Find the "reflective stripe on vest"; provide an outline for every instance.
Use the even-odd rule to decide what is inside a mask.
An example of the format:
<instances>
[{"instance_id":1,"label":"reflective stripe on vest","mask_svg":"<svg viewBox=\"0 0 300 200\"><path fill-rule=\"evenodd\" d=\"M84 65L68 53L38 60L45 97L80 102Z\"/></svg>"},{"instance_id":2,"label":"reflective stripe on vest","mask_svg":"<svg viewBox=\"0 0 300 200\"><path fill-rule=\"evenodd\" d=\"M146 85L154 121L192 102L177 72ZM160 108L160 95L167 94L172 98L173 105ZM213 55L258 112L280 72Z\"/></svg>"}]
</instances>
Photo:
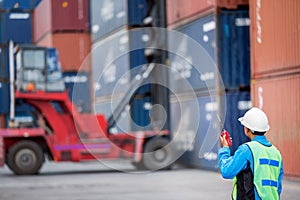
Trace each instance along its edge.
<instances>
[{"instance_id":1,"label":"reflective stripe on vest","mask_svg":"<svg viewBox=\"0 0 300 200\"><path fill-rule=\"evenodd\" d=\"M254 183L256 190L258 194L263 200L267 199L274 200L279 199L278 192L278 178L280 173L281 163L282 159L280 153L274 145L269 147L263 145L255 141L250 142L246 143L249 147L252 153L253 159L253 165Z\"/></svg>"}]
</instances>

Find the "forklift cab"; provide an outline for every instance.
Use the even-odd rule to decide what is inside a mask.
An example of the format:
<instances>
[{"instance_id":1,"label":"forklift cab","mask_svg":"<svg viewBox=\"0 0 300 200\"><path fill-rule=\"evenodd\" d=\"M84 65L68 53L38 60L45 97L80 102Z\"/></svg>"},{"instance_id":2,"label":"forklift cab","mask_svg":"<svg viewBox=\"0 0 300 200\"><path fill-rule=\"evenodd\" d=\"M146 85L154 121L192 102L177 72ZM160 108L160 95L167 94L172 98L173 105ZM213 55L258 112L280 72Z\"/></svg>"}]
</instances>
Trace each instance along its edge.
<instances>
[{"instance_id":1,"label":"forklift cab","mask_svg":"<svg viewBox=\"0 0 300 200\"><path fill-rule=\"evenodd\" d=\"M18 46L16 49L16 89L21 92L45 91L48 92L61 92L65 91L65 85L63 79L57 50L55 48L51 48L32 46Z\"/></svg>"}]
</instances>

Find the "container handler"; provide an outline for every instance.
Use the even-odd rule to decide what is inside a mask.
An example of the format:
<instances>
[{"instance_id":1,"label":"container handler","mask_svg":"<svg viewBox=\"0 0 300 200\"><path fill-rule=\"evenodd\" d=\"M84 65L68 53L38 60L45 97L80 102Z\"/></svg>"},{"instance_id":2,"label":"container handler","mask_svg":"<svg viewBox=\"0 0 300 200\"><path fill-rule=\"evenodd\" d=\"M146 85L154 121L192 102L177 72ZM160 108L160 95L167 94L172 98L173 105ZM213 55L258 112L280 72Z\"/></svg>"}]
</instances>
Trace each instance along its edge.
<instances>
[{"instance_id":1,"label":"container handler","mask_svg":"<svg viewBox=\"0 0 300 200\"><path fill-rule=\"evenodd\" d=\"M104 115L100 114L87 114L79 113L75 106L70 100L61 77L61 71L49 62L49 48L33 46L21 46L15 47L11 41L10 44L10 116L7 127L0 129L0 166L6 165L16 174L20 175L37 174L42 166L46 156L51 160L56 162L65 161L70 161L77 162L101 159L115 159L126 158L131 159L133 164L138 168L149 170L155 170L168 168L171 164L173 151L169 142L169 130L138 131L136 132L111 134L109 131L134 93L134 90L141 86L143 82L149 75L155 66L151 64L143 68L140 73L142 79L134 79L129 90L127 91L128 95L123 98L119 106L112 112L115 115L106 120ZM30 105L34 111L34 120L30 123L23 123L15 120L15 104L19 102Z\"/></svg>"}]
</instances>

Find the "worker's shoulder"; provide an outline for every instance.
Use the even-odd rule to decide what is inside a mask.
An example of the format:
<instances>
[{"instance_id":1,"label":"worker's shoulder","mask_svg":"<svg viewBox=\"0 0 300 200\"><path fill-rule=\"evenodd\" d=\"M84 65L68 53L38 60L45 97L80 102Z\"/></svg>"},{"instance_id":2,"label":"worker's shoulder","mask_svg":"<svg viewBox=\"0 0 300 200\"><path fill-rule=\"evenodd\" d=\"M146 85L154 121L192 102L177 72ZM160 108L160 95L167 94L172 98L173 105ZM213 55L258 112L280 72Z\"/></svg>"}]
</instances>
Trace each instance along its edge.
<instances>
[{"instance_id":1,"label":"worker's shoulder","mask_svg":"<svg viewBox=\"0 0 300 200\"><path fill-rule=\"evenodd\" d=\"M241 144L236 151L238 153L243 154L241 153L246 153L250 152L250 149L247 143L243 143L245 144Z\"/></svg>"}]
</instances>

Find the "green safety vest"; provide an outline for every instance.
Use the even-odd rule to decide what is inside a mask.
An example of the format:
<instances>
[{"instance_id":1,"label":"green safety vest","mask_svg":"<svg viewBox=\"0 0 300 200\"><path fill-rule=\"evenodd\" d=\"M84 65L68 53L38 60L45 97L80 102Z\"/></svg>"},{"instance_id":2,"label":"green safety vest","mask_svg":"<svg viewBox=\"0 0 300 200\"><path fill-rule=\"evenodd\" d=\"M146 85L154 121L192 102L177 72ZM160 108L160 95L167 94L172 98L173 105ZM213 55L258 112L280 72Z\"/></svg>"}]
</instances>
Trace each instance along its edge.
<instances>
[{"instance_id":1,"label":"green safety vest","mask_svg":"<svg viewBox=\"0 0 300 200\"><path fill-rule=\"evenodd\" d=\"M246 143L249 147L251 151L253 158L253 183L255 187L258 194L262 200L275 200L279 199L278 190L278 179L280 172L282 161L281 155L277 148L273 145L269 147L263 145L255 141ZM237 184L237 179L235 176L234 181L234 186L232 196L233 199L236 199L238 191Z\"/></svg>"}]
</instances>

